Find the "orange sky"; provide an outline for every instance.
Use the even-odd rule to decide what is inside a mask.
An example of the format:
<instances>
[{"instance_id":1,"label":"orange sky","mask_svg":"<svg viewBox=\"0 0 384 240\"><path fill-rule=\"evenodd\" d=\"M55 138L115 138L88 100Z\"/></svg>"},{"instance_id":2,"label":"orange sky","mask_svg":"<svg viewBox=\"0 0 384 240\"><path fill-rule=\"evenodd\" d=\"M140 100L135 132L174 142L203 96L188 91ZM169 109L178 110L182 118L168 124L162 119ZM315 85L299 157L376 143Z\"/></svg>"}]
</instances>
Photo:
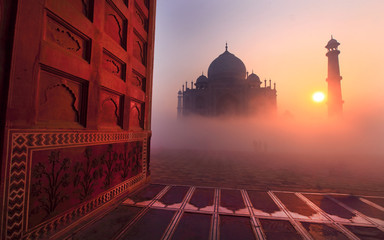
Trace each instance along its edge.
<instances>
[{"instance_id":1,"label":"orange sky","mask_svg":"<svg viewBox=\"0 0 384 240\"><path fill-rule=\"evenodd\" d=\"M327 58L325 46L332 34L341 44L339 48L341 52L339 57L342 79L342 90L345 115L356 114L363 108L374 106L375 112L383 115L384 103L384 19L383 15L384 1L380 0L311 0L243 0L239 1L225 0L157 0L157 10L153 104L153 119L163 114L172 117L176 116L177 92L185 81L195 81L202 71L206 73L210 63L219 55L224 52L225 42L228 42L229 50L243 61L249 72L253 70L261 79L268 78L277 83L277 92L278 110L280 114L287 110L297 117L321 118L326 116L326 104L316 104L311 99L312 93L317 90L326 91Z\"/></svg>"}]
</instances>

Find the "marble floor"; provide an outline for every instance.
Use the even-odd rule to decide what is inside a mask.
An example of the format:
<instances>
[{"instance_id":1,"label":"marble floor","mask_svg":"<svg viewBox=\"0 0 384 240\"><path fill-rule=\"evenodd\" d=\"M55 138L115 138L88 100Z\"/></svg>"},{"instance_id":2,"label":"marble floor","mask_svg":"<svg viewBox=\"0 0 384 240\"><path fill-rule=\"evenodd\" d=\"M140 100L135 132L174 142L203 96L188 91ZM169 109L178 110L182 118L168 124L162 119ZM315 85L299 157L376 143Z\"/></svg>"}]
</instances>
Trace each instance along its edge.
<instances>
[{"instance_id":1,"label":"marble floor","mask_svg":"<svg viewBox=\"0 0 384 240\"><path fill-rule=\"evenodd\" d=\"M344 194L307 192L277 191L268 191L176 185L148 184L121 200L117 205L85 224L80 228L68 235L64 239L189 239L384 239L384 197L358 196Z\"/></svg>"}]
</instances>

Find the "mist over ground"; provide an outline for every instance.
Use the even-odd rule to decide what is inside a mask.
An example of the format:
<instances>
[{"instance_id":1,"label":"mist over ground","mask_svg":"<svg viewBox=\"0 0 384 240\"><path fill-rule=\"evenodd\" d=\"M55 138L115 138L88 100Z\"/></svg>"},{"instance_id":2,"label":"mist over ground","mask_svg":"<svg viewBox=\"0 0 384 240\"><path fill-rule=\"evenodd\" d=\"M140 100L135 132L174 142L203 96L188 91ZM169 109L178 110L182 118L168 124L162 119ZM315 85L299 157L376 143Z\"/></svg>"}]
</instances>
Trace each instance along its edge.
<instances>
[{"instance_id":1,"label":"mist over ground","mask_svg":"<svg viewBox=\"0 0 384 240\"><path fill-rule=\"evenodd\" d=\"M314 118L310 119L281 115L270 117L222 117L212 118L197 116L178 118L165 115L158 115L153 122L153 136L152 143L154 148L218 150L251 151L277 153L302 153L325 154L365 154L384 155L384 107L372 107L338 118Z\"/></svg>"},{"instance_id":2,"label":"mist over ground","mask_svg":"<svg viewBox=\"0 0 384 240\"><path fill-rule=\"evenodd\" d=\"M306 190L378 195L384 195L384 115L381 107L363 109L339 119L320 118L314 119L299 118L281 115L274 117L267 117L237 118L233 117L209 118L197 116L179 119L164 115L156 117L153 122L152 153L152 160L153 178L156 182L185 184L218 186L222 185L235 188L279 189ZM228 174L235 175L227 180Z\"/></svg>"}]
</instances>

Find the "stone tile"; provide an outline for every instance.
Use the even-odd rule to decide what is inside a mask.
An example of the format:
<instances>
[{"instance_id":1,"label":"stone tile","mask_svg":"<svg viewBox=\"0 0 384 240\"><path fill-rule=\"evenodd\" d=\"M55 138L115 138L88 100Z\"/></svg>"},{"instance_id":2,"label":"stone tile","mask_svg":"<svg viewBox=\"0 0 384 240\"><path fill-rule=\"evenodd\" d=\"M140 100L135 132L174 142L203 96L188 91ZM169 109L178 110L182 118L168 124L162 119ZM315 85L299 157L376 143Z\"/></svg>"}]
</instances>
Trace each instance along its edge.
<instances>
[{"instance_id":1,"label":"stone tile","mask_svg":"<svg viewBox=\"0 0 384 240\"><path fill-rule=\"evenodd\" d=\"M143 240L147 240L160 239L165 231L173 216L175 211L156 209L150 209L147 213L126 232L120 239L129 240L136 240L138 239Z\"/></svg>"},{"instance_id":2,"label":"stone tile","mask_svg":"<svg viewBox=\"0 0 384 240\"><path fill-rule=\"evenodd\" d=\"M326 224L316 223L306 222L302 222L303 227L307 230L312 237L317 240L348 240L348 236L347 238L343 233L331 226Z\"/></svg>"},{"instance_id":3,"label":"stone tile","mask_svg":"<svg viewBox=\"0 0 384 240\"><path fill-rule=\"evenodd\" d=\"M297 232L289 221L283 220L282 220L260 219L260 224L261 222L262 229L268 240L301 240L302 238Z\"/></svg>"},{"instance_id":4,"label":"stone tile","mask_svg":"<svg viewBox=\"0 0 384 240\"><path fill-rule=\"evenodd\" d=\"M256 239L251 227L250 219L249 217L229 216L224 215L220 215L219 217L220 221L219 225L220 227L220 239L223 240L228 240L249 239Z\"/></svg>"},{"instance_id":5,"label":"stone tile","mask_svg":"<svg viewBox=\"0 0 384 240\"><path fill-rule=\"evenodd\" d=\"M209 239L209 235L211 226L211 219L212 215L206 214L188 213L184 213L173 235L172 239L174 240L178 240L178 239L182 240L203 239Z\"/></svg>"},{"instance_id":6,"label":"stone tile","mask_svg":"<svg viewBox=\"0 0 384 240\"><path fill-rule=\"evenodd\" d=\"M114 210L109 213L98 221L88 227L84 230L73 235L73 240L81 240L108 239L112 239L112 237L121 231L123 227L131 221L134 217L142 208L129 206L120 205Z\"/></svg>"}]
</instances>

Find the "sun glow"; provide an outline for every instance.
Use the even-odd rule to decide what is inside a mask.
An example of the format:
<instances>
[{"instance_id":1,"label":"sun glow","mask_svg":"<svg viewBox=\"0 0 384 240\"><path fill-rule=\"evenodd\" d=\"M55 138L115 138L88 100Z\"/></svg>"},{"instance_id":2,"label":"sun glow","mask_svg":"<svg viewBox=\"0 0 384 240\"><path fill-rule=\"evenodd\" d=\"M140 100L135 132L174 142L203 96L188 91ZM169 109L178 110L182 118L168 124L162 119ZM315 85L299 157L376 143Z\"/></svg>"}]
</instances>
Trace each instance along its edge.
<instances>
[{"instance_id":1,"label":"sun glow","mask_svg":"<svg viewBox=\"0 0 384 240\"><path fill-rule=\"evenodd\" d=\"M319 92L315 92L312 96L313 101L319 103L324 101L325 99L325 94L323 92L317 91Z\"/></svg>"}]
</instances>

